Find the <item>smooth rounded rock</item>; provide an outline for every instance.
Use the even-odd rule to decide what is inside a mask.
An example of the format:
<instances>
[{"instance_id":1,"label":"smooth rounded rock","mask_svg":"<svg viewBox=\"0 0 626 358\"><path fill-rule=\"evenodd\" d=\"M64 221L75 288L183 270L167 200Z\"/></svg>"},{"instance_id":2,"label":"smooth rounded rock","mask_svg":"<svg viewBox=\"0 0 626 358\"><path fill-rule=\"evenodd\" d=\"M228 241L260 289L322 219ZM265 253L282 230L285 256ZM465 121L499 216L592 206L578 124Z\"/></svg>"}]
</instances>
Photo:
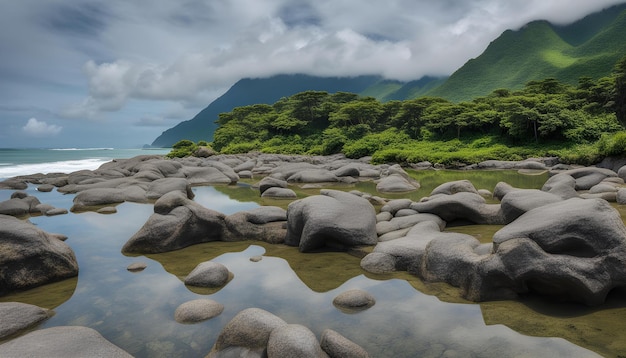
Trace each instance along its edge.
<instances>
[{"instance_id":1,"label":"smooth rounded rock","mask_svg":"<svg viewBox=\"0 0 626 358\"><path fill-rule=\"evenodd\" d=\"M268 358L273 357L282 357L286 358L290 357L307 358L323 358L323 353L319 343L314 333L306 327L298 324L291 324L274 329L270 334L267 346L267 352Z\"/></svg>"},{"instance_id":2,"label":"smooth rounded rock","mask_svg":"<svg viewBox=\"0 0 626 358\"><path fill-rule=\"evenodd\" d=\"M363 290L359 289L354 289L342 293L337 296L333 299L333 304L341 310L345 312L359 311L367 309L371 307L375 304L375 300L373 296L367 292Z\"/></svg>"},{"instance_id":3,"label":"smooth rounded rock","mask_svg":"<svg viewBox=\"0 0 626 358\"><path fill-rule=\"evenodd\" d=\"M327 329L322 332L320 343L321 347L330 358L368 358L369 354L360 346L332 329Z\"/></svg>"},{"instance_id":4,"label":"smooth rounded rock","mask_svg":"<svg viewBox=\"0 0 626 358\"><path fill-rule=\"evenodd\" d=\"M229 280L231 274L227 268L222 264L210 261L207 261L199 264L185 279L184 283L191 286L206 287L212 288L224 286Z\"/></svg>"},{"instance_id":5,"label":"smooth rounded rock","mask_svg":"<svg viewBox=\"0 0 626 358\"><path fill-rule=\"evenodd\" d=\"M207 299L199 299L182 303L176 310L174 316L176 321L180 323L195 323L207 320L220 315L224 309L223 305L213 300Z\"/></svg>"},{"instance_id":6,"label":"smooth rounded rock","mask_svg":"<svg viewBox=\"0 0 626 358\"><path fill-rule=\"evenodd\" d=\"M127 270L131 272L138 272L143 271L146 267L147 269L147 264L144 262L134 262L127 266Z\"/></svg>"},{"instance_id":7,"label":"smooth rounded rock","mask_svg":"<svg viewBox=\"0 0 626 358\"><path fill-rule=\"evenodd\" d=\"M0 305L0 340L10 336L35 325L51 316L51 311L34 305L17 302L2 302Z\"/></svg>"},{"instance_id":8,"label":"smooth rounded rock","mask_svg":"<svg viewBox=\"0 0 626 358\"><path fill-rule=\"evenodd\" d=\"M9 358L14 357L45 358L55 357L72 358L99 357L116 358L132 358L132 356L107 340L99 333L93 329L85 327L73 326L58 326L34 331L0 345L0 357L5 357Z\"/></svg>"},{"instance_id":9,"label":"smooth rounded rock","mask_svg":"<svg viewBox=\"0 0 626 358\"><path fill-rule=\"evenodd\" d=\"M248 308L240 312L224 327L219 335L213 348L211 354L241 347L261 353L266 349L271 332L276 329L288 325L285 321L269 312L258 308Z\"/></svg>"}]
</instances>

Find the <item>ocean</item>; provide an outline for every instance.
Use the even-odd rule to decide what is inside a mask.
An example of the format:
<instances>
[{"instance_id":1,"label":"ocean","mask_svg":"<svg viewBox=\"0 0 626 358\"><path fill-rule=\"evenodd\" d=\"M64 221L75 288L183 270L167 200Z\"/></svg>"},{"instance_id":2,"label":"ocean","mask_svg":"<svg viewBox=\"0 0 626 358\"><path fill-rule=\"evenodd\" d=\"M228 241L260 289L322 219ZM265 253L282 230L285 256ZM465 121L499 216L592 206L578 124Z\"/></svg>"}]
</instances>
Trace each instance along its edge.
<instances>
[{"instance_id":1,"label":"ocean","mask_svg":"<svg viewBox=\"0 0 626 358\"><path fill-rule=\"evenodd\" d=\"M133 157L139 155L149 155L153 154L162 155L169 153L170 148L146 149L91 148L64 148L42 149L20 149L0 148L0 180L21 175L25 175L39 173L52 173L56 172L69 173L74 171L86 169L91 170L97 169L101 165L114 159L124 159Z\"/></svg>"}]
</instances>

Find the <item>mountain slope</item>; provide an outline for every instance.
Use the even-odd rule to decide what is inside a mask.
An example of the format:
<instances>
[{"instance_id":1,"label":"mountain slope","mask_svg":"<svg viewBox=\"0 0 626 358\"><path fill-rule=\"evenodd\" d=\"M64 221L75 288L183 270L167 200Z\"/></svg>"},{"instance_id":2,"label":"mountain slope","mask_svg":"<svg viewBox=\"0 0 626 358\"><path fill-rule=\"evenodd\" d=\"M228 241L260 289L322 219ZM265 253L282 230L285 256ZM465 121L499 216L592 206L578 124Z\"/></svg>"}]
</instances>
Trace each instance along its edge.
<instances>
[{"instance_id":1,"label":"mountain slope","mask_svg":"<svg viewBox=\"0 0 626 358\"><path fill-rule=\"evenodd\" d=\"M232 111L233 108L252 104L271 104L284 97L308 90L318 90L332 93L341 91L359 93L382 80L377 76L341 77L319 77L304 75L278 75L264 79L243 79L237 82L224 94L211 103L191 120L181 122L176 126L165 131L150 144L154 147L169 147L181 139L212 141L214 132L217 127L215 122L218 118L219 113Z\"/></svg>"},{"instance_id":2,"label":"mountain slope","mask_svg":"<svg viewBox=\"0 0 626 358\"><path fill-rule=\"evenodd\" d=\"M626 7L626 3L606 9L567 26L557 26L544 21L531 22L517 31L508 30L490 44L480 56L470 60L453 74L440 86L428 92L429 96L437 96L456 101L470 100L476 97L486 95L499 88L520 89L529 81L552 77L566 83L575 84L582 75L597 78L608 75L619 58L626 53Z\"/></svg>"}]
</instances>

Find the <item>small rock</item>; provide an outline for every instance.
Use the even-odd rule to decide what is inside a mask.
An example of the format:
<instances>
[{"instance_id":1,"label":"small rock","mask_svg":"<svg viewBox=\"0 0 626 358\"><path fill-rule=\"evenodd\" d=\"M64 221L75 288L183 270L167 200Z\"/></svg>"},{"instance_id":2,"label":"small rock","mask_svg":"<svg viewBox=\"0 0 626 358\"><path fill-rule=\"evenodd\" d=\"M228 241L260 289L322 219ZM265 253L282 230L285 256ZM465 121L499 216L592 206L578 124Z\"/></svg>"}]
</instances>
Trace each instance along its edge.
<instances>
[{"instance_id":1,"label":"small rock","mask_svg":"<svg viewBox=\"0 0 626 358\"><path fill-rule=\"evenodd\" d=\"M50 184L43 184L37 187L37 191L42 192L51 192L54 188L54 186Z\"/></svg>"},{"instance_id":2,"label":"small rock","mask_svg":"<svg viewBox=\"0 0 626 358\"><path fill-rule=\"evenodd\" d=\"M335 306L344 312L347 313L364 310L370 308L375 304L375 300L373 296L367 292L363 290L358 289L354 289L342 293L333 299L333 303Z\"/></svg>"},{"instance_id":3,"label":"small rock","mask_svg":"<svg viewBox=\"0 0 626 358\"><path fill-rule=\"evenodd\" d=\"M221 287L227 283L231 275L228 269L222 264L210 261L206 261L199 264L186 278L184 282L186 285L202 287Z\"/></svg>"},{"instance_id":4,"label":"small rock","mask_svg":"<svg viewBox=\"0 0 626 358\"><path fill-rule=\"evenodd\" d=\"M127 268L128 271L132 272L136 272L143 271L147 266L147 264L143 262L133 262L135 263L131 263Z\"/></svg>"},{"instance_id":5,"label":"small rock","mask_svg":"<svg viewBox=\"0 0 626 358\"><path fill-rule=\"evenodd\" d=\"M210 319L219 315L223 312L224 306L218 302L208 299L197 299L182 304L175 310L175 320L180 323L195 323Z\"/></svg>"},{"instance_id":6,"label":"small rock","mask_svg":"<svg viewBox=\"0 0 626 358\"><path fill-rule=\"evenodd\" d=\"M117 213L117 209L115 207L107 206L108 207L104 207L97 210L97 213L104 214L112 214Z\"/></svg>"}]
</instances>

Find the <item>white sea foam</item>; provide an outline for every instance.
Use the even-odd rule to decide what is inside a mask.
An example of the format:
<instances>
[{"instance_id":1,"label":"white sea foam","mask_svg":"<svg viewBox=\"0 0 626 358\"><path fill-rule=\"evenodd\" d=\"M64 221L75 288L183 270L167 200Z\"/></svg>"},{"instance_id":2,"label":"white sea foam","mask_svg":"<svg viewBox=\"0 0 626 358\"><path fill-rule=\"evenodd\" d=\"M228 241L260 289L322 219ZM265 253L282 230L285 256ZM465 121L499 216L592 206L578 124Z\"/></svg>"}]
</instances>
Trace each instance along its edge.
<instances>
[{"instance_id":1,"label":"white sea foam","mask_svg":"<svg viewBox=\"0 0 626 358\"><path fill-rule=\"evenodd\" d=\"M37 173L41 173L45 174L50 173L70 173L75 171L87 169L88 170L94 170L104 163L110 161L106 159L91 159L87 159L64 161L30 164L11 165L5 166L0 166L0 178L8 178L23 175L27 175Z\"/></svg>"}]
</instances>

